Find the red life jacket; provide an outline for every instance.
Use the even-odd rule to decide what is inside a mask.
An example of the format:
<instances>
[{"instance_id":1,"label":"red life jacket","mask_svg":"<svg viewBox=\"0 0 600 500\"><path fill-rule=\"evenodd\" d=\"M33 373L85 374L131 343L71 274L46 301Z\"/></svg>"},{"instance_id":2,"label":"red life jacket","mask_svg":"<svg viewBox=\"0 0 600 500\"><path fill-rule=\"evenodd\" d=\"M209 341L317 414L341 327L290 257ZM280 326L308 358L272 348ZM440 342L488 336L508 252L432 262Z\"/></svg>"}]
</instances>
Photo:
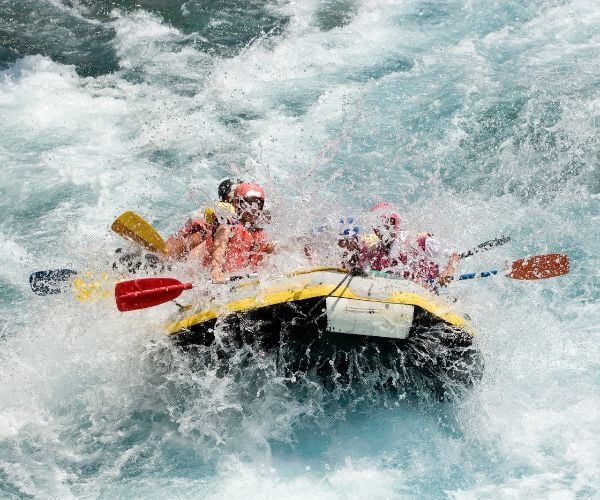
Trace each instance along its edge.
<instances>
[{"instance_id":1,"label":"red life jacket","mask_svg":"<svg viewBox=\"0 0 600 500\"><path fill-rule=\"evenodd\" d=\"M262 229L254 229L248 230L241 224L236 224L231 227L231 235L228 241L223 267L223 271L228 272L238 271L249 267L255 269L263 259L265 251L268 245L268 241ZM214 249L214 235L209 234L206 240L206 254L203 263L206 266L210 266Z\"/></svg>"}]
</instances>

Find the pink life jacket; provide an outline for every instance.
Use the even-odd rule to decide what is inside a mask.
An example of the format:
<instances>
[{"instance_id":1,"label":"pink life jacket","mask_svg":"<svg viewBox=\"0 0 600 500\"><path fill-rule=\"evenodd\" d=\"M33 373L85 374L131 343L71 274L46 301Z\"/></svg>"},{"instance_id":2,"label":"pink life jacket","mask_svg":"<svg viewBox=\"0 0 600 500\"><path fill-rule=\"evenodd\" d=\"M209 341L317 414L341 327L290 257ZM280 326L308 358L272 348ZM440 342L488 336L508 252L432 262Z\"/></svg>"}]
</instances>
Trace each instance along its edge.
<instances>
[{"instance_id":1,"label":"pink life jacket","mask_svg":"<svg viewBox=\"0 0 600 500\"><path fill-rule=\"evenodd\" d=\"M399 260L405 267L403 274L404 278L419 281L425 281L429 279L436 279L439 275L439 267L437 263L431 260L426 254L426 239L434 235L430 233L421 233L415 237L416 247L408 244L399 255Z\"/></svg>"},{"instance_id":2,"label":"pink life jacket","mask_svg":"<svg viewBox=\"0 0 600 500\"><path fill-rule=\"evenodd\" d=\"M390 255L390 250L395 248L380 244L372 245L362 242L359 251L359 259L358 263L360 267L367 268L378 271L394 271L394 268L400 264L403 266L402 274L405 279L417 281L425 281L429 279L436 279L439 275L439 265L426 255L426 244L427 238L431 237L432 233L421 233L415 237L416 246L408 241L403 244L399 252L395 255Z\"/></svg>"},{"instance_id":3,"label":"pink life jacket","mask_svg":"<svg viewBox=\"0 0 600 500\"><path fill-rule=\"evenodd\" d=\"M367 268L378 271L383 271L388 270L398 262L389 255L389 247L378 242L376 245L370 245L366 242L362 241L360 245L358 253L358 267Z\"/></svg>"}]
</instances>

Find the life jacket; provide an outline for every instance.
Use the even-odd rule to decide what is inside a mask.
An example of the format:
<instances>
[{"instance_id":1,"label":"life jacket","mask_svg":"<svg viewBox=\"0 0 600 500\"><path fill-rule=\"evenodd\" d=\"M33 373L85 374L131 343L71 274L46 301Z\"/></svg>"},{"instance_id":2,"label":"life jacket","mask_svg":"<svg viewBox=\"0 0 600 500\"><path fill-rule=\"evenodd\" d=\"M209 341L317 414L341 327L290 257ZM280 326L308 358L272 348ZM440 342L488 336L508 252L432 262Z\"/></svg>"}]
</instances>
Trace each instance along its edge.
<instances>
[{"instance_id":1,"label":"life jacket","mask_svg":"<svg viewBox=\"0 0 600 500\"><path fill-rule=\"evenodd\" d=\"M404 269L403 274L404 278L419 281L424 281L437 278L439 275L439 265L430 259L432 258L426 255L426 242L427 238L431 237L432 233L421 233L415 237L416 246L405 243L402 249L399 253L398 258L399 262L404 265Z\"/></svg>"},{"instance_id":2,"label":"life jacket","mask_svg":"<svg viewBox=\"0 0 600 500\"><path fill-rule=\"evenodd\" d=\"M398 263L390 254L390 245L382 244L376 235L369 235L362 238L359 245L358 258L358 265L364 269L368 268L373 270L380 271L387 270Z\"/></svg>"},{"instance_id":3,"label":"life jacket","mask_svg":"<svg viewBox=\"0 0 600 500\"><path fill-rule=\"evenodd\" d=\"M262 229L247 229L241 224L236 224L230 227L231 232L225 253L223 267L223 271L228 272L232 272L247 268L255 269L263 259L268 243L267 237ZM206 240L206 254L203 263L206 267L210 266L214 249L214 234L210 234Z\"/></svg>"}]
</instances>

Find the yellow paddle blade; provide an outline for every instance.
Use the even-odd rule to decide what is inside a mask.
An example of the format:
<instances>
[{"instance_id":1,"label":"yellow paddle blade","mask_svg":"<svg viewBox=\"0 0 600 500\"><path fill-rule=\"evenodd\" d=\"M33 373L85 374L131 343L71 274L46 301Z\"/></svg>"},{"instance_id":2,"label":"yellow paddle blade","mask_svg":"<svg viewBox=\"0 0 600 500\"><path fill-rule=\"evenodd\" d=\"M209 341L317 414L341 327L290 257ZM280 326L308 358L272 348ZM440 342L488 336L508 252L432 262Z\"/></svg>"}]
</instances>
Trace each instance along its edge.
<instances>
[{"instance_id":1,"label":"yellow paddle blade","mask_svg":"<svg viewBox=\"0 0 600 500\"><path fill-rule=\"evenodd\" d=\"M110 279L107 273L104 272L97 276L90 272L86 272L81 275L73 279L73 289L75 298L81 302L85 302L96 299L105 299L113 296L114 278Z\"/></svg>"},{"instance_id":2,"label":"yellow paddle blade","mask_svg":"<svg viewBox=\"0 0 600 500\"><path fill-rule=\"evenodd\" d=\"M140 244L145 248L153 252L159 252L166 255L167 251L165 243L163 239L153 227L139 215L132 211L127 211L117 218L110 227L116 233L126 238L128 238Z\"/></svg>"}]
</instances>

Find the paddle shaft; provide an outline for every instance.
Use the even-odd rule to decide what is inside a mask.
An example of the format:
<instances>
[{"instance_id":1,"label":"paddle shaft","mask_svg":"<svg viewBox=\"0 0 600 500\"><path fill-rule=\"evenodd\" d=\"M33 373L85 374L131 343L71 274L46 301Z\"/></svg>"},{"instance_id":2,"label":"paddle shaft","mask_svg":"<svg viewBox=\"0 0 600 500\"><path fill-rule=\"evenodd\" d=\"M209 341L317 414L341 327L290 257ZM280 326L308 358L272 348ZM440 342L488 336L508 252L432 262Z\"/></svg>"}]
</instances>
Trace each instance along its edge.
<instances>
[{"instance_id":1,"label":"paddle shaft","mask_svg":"<svg viewBox=\"0 0 600 500\"><path fill-rule=\"evenodd\" d=\"M467 280L471 279L488 277L497 275L498 271L494 269L494 270L487 271L476 273L466 273L461 275L457 278L454 279L456 280Z\"/></svg>"},{"instance_id":2,"label":"paddle shaft","mask_svg":"<svg viewBox=\"0 0 600 500\"><path fill-rule=\"evenodd\" d=\"M460 258L463 259L471 256L481 252L489 250L497 246L503 245L512 239L508 236L502 236L499 238L497 238L484 242L469 250L460 254Z\"/></svg>"}]
</instances>

